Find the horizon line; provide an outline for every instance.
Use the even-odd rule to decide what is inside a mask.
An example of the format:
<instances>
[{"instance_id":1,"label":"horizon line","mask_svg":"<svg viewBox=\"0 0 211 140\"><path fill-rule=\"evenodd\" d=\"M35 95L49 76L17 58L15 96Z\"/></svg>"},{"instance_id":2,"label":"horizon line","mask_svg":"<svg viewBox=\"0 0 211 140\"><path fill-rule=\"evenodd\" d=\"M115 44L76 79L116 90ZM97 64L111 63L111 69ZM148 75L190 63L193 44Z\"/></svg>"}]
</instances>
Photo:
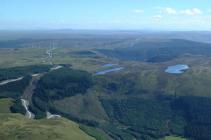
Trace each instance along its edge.
<instances>
[{"instance_id":1,"label":"horizon line","mask_svg":"<svg viewBox=\"0 0 211 140\"><path fill-rule=\"evenodd\" d=\"M184 29L179 30L167 29L87 29L83 28L79 29L66 28L62 28L54 29L42 28L44 29L0 29L0 31L106 31L113 32L111 31L118 32L211 32L211 28L209 31L208 29L206 30L188 29L190 30L186 29L182 30Z\"/></svg>"}]
</instances>

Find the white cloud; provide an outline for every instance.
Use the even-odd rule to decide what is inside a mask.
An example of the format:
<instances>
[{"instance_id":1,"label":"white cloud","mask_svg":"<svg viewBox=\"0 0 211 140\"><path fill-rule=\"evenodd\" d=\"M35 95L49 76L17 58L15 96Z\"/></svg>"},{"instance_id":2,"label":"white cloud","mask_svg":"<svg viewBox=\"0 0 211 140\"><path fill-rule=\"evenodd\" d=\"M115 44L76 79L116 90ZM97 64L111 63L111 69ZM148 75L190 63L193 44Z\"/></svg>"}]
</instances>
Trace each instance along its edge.
<instances>
[{"instance_id":1,"label":"white cloud","mask_svg":"<svg viewBox=\"0 0 211 140\"><path fill-rule=\"evenodd\" d=\"M159 14L165 14L174 15L178 13L176 9L169 7L158 7L158 6L154 8L157 10L158 10Z\"/></svg>"},{"instance_id":2,"label":"white cloud","mask_svg":"<svg viewBox=\"0 0 211 140\"><path fill-rule=\"evenodd\" d=\"M182 14L184 15L193 16L202 14L203 12L201 9L197 8L184 9L180 10L169 7L156 7L156 9L158 9L160 14L176 15ZM208 12L211 12L211 9L209 9Z\"/></svg>"},{"instance_id":3,"label":"white cloud","mask_svg":"<svg viewBox=\"0 0 211 140\"><path fill-rule=\"evenodd\" d=\"M141 9L133 9L132 12L137 13L143 13L145 11Z\"/></svg>"},{"instance_id":4,"label":"white cloud","mask_svg":"<svg viewBox=\"0 0 211 140\"><path fill-rule=\"evenodd\" d=\"M157 20L155 21L159 21L164 17L162 15L157 15L153 16L153 19Z\"/></svg>"},{"instance_id":5,"label":"white cloud","mask_svg":"<svg viewBox=\"0 0 211 140\"><path fill-rule=\"evenodd\" d=\"M211 9L208 9L207 12L211 13Z\"/></svg>"},{"instance_id":6,"label":"white cloud","mask_svg":"<svg viewBox=\"0 0 211 140\"><path fill-rule=\"evenodd\" d=\"M186 9L181 11L180 13L186 15L193 16L198 15L203 13L200 9L196 8L191 8L193 9Z\"/></svg>"},{"instance_id":7,"label":"white cloud","mask_svg":"<svg viewBox=\"0 0 211 140\"><path fill-rule=\"evenodd\" d=\"M177 11L175 9L167 7L168 8L164 8L163 11L163 12L168 14L173 15L177 14Z\"/></svg>"}]
</instances>

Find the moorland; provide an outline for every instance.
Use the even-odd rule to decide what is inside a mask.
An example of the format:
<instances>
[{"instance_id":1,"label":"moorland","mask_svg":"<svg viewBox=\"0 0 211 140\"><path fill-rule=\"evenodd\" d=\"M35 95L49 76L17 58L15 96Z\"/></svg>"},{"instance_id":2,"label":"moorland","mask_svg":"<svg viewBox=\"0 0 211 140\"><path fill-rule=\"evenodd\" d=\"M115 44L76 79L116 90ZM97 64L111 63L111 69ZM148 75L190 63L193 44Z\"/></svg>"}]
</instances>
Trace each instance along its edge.
<instances>
[{"instance_id":1,"label":"moorland","mask_svg":"<svg viewBox=\"0 0 211 140\"><path fill-rule=\"evenodd\" d=\"M21 31L17 32L1 31L0 50L0 121L1 125L0 138L5 139L46 139L50 137L64 140L68 139L125 140L154 140L158 139L163 140L179 139L203 140L207 140L211 139L211 110L211 45L207 36L211 33L207 32L146 32L138 31L134 32L130 31L113 31L109 32L97 31L47 31L31 32ZM184 64L189 66L189 69L179 74L165 73L166 67L178 64ZM28 101L28 111L34 114L34 118L28 118L24 116L27 112L21 99ZM47 112L61 116L60 118L46 119ZM98 75L97 73L103 71L108 71L110 72ZM116 71L109 71L116 68L123 68Z\"/></svg>"}]
</instances>

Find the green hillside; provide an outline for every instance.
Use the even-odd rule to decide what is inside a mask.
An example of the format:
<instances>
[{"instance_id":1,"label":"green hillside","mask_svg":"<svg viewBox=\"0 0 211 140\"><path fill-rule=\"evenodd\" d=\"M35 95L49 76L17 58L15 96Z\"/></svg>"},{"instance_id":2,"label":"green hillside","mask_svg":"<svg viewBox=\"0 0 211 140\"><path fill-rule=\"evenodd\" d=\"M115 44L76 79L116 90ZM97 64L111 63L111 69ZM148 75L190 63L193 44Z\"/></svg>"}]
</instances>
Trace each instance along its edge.
<instances>
[{"instance_id":1,"label":"green hillside","mask_svg":"<svg viewBox=\"0 0 211 140\"><path fill-rule=\"evenodd\" d=\"M163 139L165 140L185 140L187 139L175 136L168 136Z\"/></svg>"},{"instance_id":2,"label":"green hillside","mask_svg":"<svg viewBox=\"0 0 211 140\"><path fill-rule=\"evenodd\" d=\"M23 116L18 114L0 114L0 139L3 140L93 140L95 139L91 137L81 130L80 131L79 125L71 121L66 119L50 120L42 119L44 120L31 120L27 119Z\"/></svg>"},{"instance_id":3,"label":"green hillside","mask_svg":"<svg viewBox=\"0 0 211 140\"><path fill-rule=\"evenodd\" d=\"M79 126L78 124L72 121L63 118L59 119L53 119L49 120L45 119L37 120L33 120L25 118L23 115L19 114L13 114L10 112L10 108L15 102L15 101L9 98L3 98L5 99L0 99L0 139L3 140L50 140L82 140L95 140L95 138L94 138L85 133ZM98 130L97 132L93 127L91 135L92 133L97 134ZM86 126L82 127L86 129Z\"/></svg>"}]
</instances>

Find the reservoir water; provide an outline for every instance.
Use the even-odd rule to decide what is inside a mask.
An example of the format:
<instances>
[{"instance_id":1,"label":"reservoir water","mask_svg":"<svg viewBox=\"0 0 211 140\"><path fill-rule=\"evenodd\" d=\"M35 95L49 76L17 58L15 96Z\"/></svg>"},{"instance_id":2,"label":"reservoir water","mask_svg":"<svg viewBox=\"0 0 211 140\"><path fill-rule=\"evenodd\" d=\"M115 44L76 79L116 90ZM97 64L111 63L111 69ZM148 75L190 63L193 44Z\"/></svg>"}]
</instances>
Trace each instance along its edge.
<instances>
[{"instance_id":1,"label":"reservoir water","mask_svg":"<svg viewBox=\"0 0 211 140\"><path fill-rule=\"evenodd\" d=\"M110 67L117 66L119 64L115 64L109 63L102 66L103 67Z\"/></svg>"},{"instance_id":2,"label":"reservoir water","mask_svg":"<svg viewBox=\"0 0 211 140\"><path fill-rule=\"evenodd\" d=\"M113 72L123 70L121 69L125 69L122 67L117 67L119 68L115 68L101 71L96 73L95 75L105 75L105 74Z\"/></svg>"},{"instance_id":3,"label":"reservoir water","mask_svg":"<svg viewBox=\"0 0 211 140\"><path fill-rule=\"evenodd\" d=\"M166 73L175 74L180 74L184 73L184 71L189 69L189 66L184 64L177 64L179 65L168 66L168 67L165 71Z\"/></svg>"}]
</instances>

